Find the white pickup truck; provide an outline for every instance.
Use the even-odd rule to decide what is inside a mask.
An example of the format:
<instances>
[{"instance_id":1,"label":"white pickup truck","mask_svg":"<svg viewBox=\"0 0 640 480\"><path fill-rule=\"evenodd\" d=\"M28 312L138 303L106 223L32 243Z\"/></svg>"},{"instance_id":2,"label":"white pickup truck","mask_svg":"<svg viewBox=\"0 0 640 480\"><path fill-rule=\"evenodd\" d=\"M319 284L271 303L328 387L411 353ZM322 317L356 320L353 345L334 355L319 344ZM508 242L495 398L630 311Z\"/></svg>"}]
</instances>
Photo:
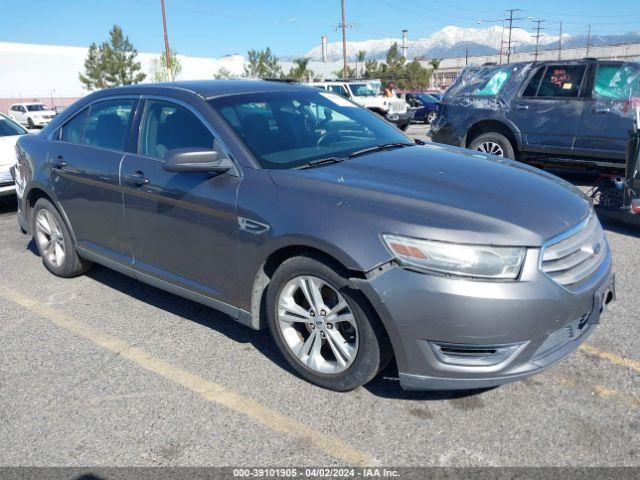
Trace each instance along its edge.
<instances>
[{"instance_id":1,"label":"white pickup truck","mask_svg":"<svg viewBox=\"0 0 640 480\"><path fill-rule=\"evenodd\" d=\"M395 124L402 130L406 130L413 117L413 113L410 109L408 104L404 100L397 98L388 98L383 96L381 92L381 80L368 80L328 81L316 82L312 83L313 86L327 90L341 95L366 108L383 116L389 121Z\"/></svg>"}]
</instances>

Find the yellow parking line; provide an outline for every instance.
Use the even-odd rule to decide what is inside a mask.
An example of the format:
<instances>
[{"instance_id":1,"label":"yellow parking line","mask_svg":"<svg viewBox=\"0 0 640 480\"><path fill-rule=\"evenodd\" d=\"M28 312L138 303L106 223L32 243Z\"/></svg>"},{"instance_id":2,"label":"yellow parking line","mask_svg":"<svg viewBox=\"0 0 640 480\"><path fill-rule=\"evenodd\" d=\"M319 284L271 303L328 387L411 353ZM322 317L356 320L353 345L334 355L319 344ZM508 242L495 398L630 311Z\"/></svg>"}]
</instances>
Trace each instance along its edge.
<instances>
[{"instance_id":1,"label":"yellow parking line","mask_svg":"<svg viewBox=\"0 0 640 480\"><path fill-rule=\"evenodd\" d=\"M38 301L0 284L0 296L48 320L71 333L133 362L139 366L170 380L198 394L208 401L228 408L266 426L274 431L282 433L312 445L329 455L350 465L370 466L376 463L372 457L350 445L340 438L317 430L303 423L265 406L258 402L211 381L172 365L119 338L91 326L59 310L43 305Z\"/></svg>"},{"instance_id":2,"label":"yellow parking line","mask_svg":"<svg viewBox=\"0 0 640 480\"><path fill-rule=\"evenodd\" d=\"M640 373L640 361L625 358L610 352L605 351L588 344L582 344L579 349L588 355L602 359L619 366L623 366L631 369L639 373Z\"/></svg>"}]
</instances>

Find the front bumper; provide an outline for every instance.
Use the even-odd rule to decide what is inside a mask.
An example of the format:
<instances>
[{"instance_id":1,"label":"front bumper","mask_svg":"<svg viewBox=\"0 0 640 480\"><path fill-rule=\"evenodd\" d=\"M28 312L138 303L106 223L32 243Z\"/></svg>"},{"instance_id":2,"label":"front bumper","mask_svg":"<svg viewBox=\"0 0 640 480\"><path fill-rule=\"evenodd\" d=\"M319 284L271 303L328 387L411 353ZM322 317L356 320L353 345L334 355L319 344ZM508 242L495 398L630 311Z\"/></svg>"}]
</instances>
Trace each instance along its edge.
<instances>
[{"instance_id":1,"label":"front bumper","mask_svg":"<svg viewBox=\"0 0 640 480\"><path fill-rule=\"evenodd\" d=\"M385 117L388 121L400 126L408 125L413 118L415 112L408 110L403 113L386 113Z\"/></svg>"},{"instance_id":2,"label":"front bumper","mask_svg":"<svg viewBox=\"0 0 640 480\"><path fill-rule=\"evenodd\" d=\"M408 390L441 390L482 388L495 386L522 379L541 372L573 351L589 336L599 321L601 310L594 299L613 283L610 251L596 271L576 292L568 291L543 274L538 268L539 250L529 249L521 279L515 282L493 282L469 280L414 272L394 265L362 282L360 287L379 314L391 339L399 371L401 387ZM443 359L435 345L452 345L476 350L509 348L513 347L512 354L498 363L475 365L452 363ZM564 331L572 328L573 334L562 337Z\"/></svg>"},{"instance_id":3,"label":"front bumper","mask_svg":"<svg viewBox=\"0 0 640 480\"><path fill-rule=\"evenodd\" d=\"M11 195L15 193L15 184L13 176L9 167L0 165L0 197Z\"/></svg>"},{"instance_id":4,"label":"front bumper","mask_svg":"<svg viewBox=\"0 0 640 480\"><path fill-rule=\"evenodd\" d=\"M0 184L0 198L3 197L7 196L14 195L16 191L15 184L11 183L13 184L6 184L4 185Z\"/></svg>"}]
</instances>

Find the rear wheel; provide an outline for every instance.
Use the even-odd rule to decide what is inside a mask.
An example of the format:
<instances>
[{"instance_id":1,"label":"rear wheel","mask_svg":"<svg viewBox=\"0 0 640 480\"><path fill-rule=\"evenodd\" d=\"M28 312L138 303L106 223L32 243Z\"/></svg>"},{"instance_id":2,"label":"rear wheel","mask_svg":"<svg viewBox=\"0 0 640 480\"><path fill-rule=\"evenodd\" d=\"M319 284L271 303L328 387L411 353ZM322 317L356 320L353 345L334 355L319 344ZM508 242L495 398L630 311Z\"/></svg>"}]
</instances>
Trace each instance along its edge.
<instances>
[{"instance_id":1,"label":"rear wheel","mask_svg":"<svg viewBox=\"0 0 640 480\"><path fill-rule=\"evenodd\" d=\"M290 365L301 377L319 386L338 391L348 391L367 383L387 364L390 357L390 349L386 336L370 308L349 285L348 280L338 272L336 266L316 258L301 256L287 259L274 274L267 293L267 314L269 326L276 344Z\"/></svg>"},{"instance_id":2,"label":"rear wheel","mask_svg":"<svg viewBox=\"0 0 640 480\"><path fill-rule=\"evenodd\" d=\"M36 202L32 212L31 219L32 223L31 228L38 251L46 268L55 275L67 278L83 274L92 266L91 262L78 257L69 230L55 206L48 199L42 198Z\"/></svg>"},{"instance_id":3,"label":"rear wheel","mask_svg":"<svg viewBox=\"0 0 640 480\"><path fill-rule=\"evenodd\" d=\"M509 140L502 134L495 132L491 132L482 134L472 140L469 144L469 149L474 150L504 158L515 159L515 153L514 148Z\"/></svg>"}]
</instances>

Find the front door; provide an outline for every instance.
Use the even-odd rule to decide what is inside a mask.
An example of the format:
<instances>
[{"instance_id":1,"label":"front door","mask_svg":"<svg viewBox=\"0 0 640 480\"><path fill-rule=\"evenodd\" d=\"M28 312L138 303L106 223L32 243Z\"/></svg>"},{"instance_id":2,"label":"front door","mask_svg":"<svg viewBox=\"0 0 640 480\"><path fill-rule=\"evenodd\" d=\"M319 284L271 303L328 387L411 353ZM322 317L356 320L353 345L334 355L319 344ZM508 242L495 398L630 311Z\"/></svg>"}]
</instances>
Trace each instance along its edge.
<instances>
[{"instance_id":1,"label":"front door","mask_svg":"<svg viewBox=\"0 0 640 480\"><path fill-rule=\"evenodd\" d=\"M95 252L119 261L128 261L131 257L124 225L122 195L119 184L119 169L137 100L128 98L120 98L96 102L75 115L61 128L50 149L50 158L53 192L67 217L75 235L78 246L88 248Z\"/></svg>"},{"instance_id":2,"label":"front door","mask_svg":"<svg viewBox=\"0 0 640 480\"><path fill-rule=\"evenodd\" d=\"M629 132L633 127L634 121L634 99L640 95L640 71L636 65L620 63L605 63L597 66L595 71L591 99L586 102L582 114L579 134L576 143L576 154L583 156L606 160L616 163L624 163L626 155L626 148Z\"/></svg>"},{"instance_id":3,"label":"front door","mask_svg":"<svg viewBox=\"0 0 640 480\"><path fill-rule=\"evenodd\" d=\"M584 102L581 93L586 71L586 65L566 65L558 64L539 68L534 74L520 96L512 101L507 117L515 124L522 134L524 152L568 156L572 154L573 146L579 130L580 120Z\"/></svg>"},{"instance_id":4,"label":"front door","mask_svg":"<svg viewBox=\"0 0 640 480\"><path fill-rule=\"evenodd\" d=\"M213 149L214 137L201 118L186 106L169 101L149 99L146 103L142 117L137 149L137 154L129 154L124 158L121 171L127 229L134 257L134 267L143 273L221 301L235 297L237 282L237 248L238 226L236 214L236 195L240 178L229 174L215 175L203 173L176 173L163 170L163 158L173 149L196 147Z\"/></svg>"}]
</instances>

